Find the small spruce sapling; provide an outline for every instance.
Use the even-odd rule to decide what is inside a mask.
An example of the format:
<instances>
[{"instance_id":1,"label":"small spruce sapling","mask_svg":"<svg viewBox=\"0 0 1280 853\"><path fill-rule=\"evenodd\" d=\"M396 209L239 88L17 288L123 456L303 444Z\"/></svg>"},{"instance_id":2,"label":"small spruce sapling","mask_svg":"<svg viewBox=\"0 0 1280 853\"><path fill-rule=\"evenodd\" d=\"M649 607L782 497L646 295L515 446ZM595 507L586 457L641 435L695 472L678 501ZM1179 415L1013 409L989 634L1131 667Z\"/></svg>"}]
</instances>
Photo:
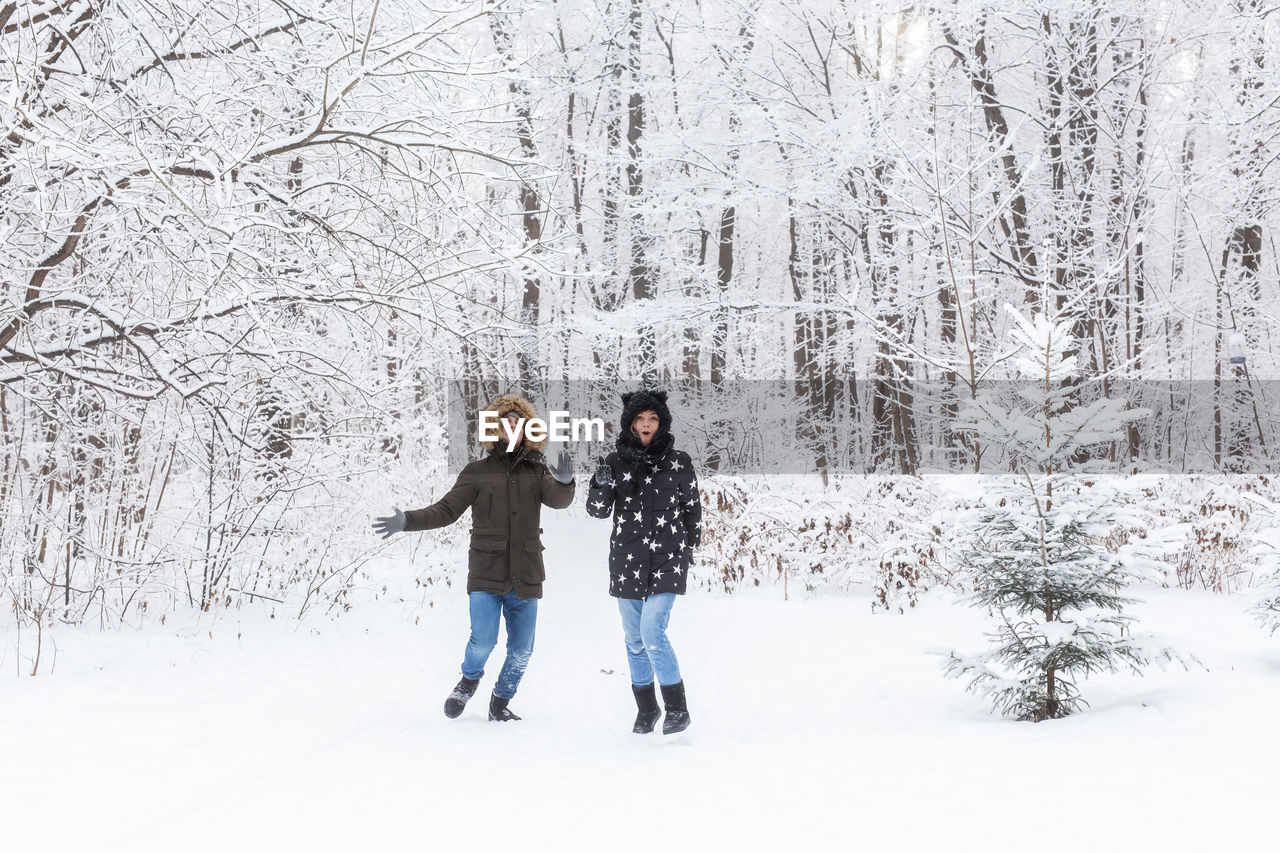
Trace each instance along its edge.
<instances>
[{"instance_id":1,"label":"small spruce sapling","mask_svg":"<svg viewBox=\"0 0 1280 853\"><path fill-rule=\"evenodd\" d=\"M1111 553L1103 540L1119 527L1134 527L1114 489L1089 473L1081 451L1119 437L1126 423L1145 414L1128 410L1126 401L1106 398L1080 403L1072 325L1037 313L1028 320L1012 308L1018 371L1028 381L1016 383L1016 398L1003 400L995 393L980 394L962 414L964 428L979 433L987 446L997 443L1007 452L1017 474L992 477L976 515L976 537L961 558L974 577L973 605L986 608L997 617L991 649L976 656L952 652L946 667L948 677L968 678L969 689L987 697L1001 714L1035 722L1064 716L1085 705L1078 682L1093 672L1127 669L1137 672L1153 658L1170 659L1174 653L1130 632L1133 619L1123 611L1131 601L1122 592L1136 578L1135 569L1143 548L1140 542Z\"/></svg>"}]
</instances>

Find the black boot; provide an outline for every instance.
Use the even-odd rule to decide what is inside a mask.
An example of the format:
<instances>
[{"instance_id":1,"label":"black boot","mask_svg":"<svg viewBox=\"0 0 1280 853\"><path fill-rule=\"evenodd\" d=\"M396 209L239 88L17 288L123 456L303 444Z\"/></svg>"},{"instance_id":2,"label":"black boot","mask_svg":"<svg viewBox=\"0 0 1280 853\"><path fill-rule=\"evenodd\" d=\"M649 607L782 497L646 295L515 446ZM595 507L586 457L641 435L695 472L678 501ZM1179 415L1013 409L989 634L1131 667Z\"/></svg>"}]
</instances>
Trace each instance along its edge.
<instances>
[{"instance_id":1,"label":"black boot","mask_svg":"<svg viewBox=\"0 0 1280 853\"><path fill-rule=\"evenodd\" d=\"M663 723L663 735L678 733L687 729L690 723L690 717L687 707L684 683L681 681L672 685L661 685L661 690L666 713Z\"/></svg>"},{"instance_id":2,"label":"black boot","mask_svg":"<svg viewBox=\"0 0 1280 853\"><path fill-rule=\"evenodd\" d=\"M633 692L638 708L638 712L633 729L633 733L642 734L652 733L661 714L661 710L657 700L657 693L654 681L648 684L641 687L632 685Z\"/></svg>"},{"instance_id":3,"label":"black boot","mask_svg":"<svg viewBox=\"0 0 1280 853\"><path fill-rule=\"evenodd\" d=\"M523 719L515 714L507 707L509 700L499 697L494 693L490 700L488 717L490 721L511 721Z\"/></svg>"},{"instance_id":4,"label":"black boot","mask_svg":"<svg viewBox=\"0 0 1280 853\"><path fill-rule=\"evenodd\" d=\"M445 702L444 711L447 717L456 718L461 715L467 703L474 694L479 684L479 679L472 680L464 676L455 687Z\"/></svg>"}]
</instances>

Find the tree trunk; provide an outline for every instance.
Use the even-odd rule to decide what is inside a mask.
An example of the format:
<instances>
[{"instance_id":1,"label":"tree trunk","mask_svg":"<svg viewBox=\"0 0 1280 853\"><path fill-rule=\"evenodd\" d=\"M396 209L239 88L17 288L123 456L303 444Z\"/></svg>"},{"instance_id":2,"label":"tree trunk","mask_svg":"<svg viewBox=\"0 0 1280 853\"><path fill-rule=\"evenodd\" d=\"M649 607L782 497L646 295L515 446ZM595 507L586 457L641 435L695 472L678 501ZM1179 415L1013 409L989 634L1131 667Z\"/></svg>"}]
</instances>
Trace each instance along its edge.
<instances>
[{"instance_id":1,"label":"tree trunk","mask_svg":"<svg viewBox=\"0 0 1280 853\"><path fill-rule=\"evenodd\" d=\"M497 50L509 77L508 90L512 96L516 118L516 134L520 147L521 160L530 165L537 164L538 152L534 137L532 102L527 86L518 78L518 64L514 52L514 25L508 12L498 10L493 0L486 0L487 16ZM523 268L523 283L519 319L523 328L517 353L520 386L530 394L540 387L539 337L541 284L535 264L526 263ZM541 217L544 207L537 190L525 175L520 175L519 201L524 239L523 253L536 256L543 229Z\"/></svg>"},{"instance_id":2,"label":"tree trunk","mask_svg":"<svg viewBox=\"0 0 1280 853\"><path fill-rule=\"evenodd\" d=\"M949 25L942 24L942 34L968 75L972 87L979 97L988 128L995 136L996 149L1002 151L999 157L1011 198L1005 206L998 190L992 190L996 206L1008 210L998 219L1009 246L1013 275L1026 286L1025 301L1030 311L1038 305L1041 280L1030 231L1027 200L1023 190L1023 175L1017 160L1010 129L994 84L985 37L985 19L980 24L982 32L970 51L964 51Z\"/></svg>"},{"instance_id":3,"label":"tree trunk","mask_svg":"<svg viewBox=\"0 0 1280 853\"><path fill-rule=\"evenodd\" d=\"M652 301L656 294L655 277L650 265L650 235L641 204L643 192L643 169L641 161L641 141L645 125L645 97L641 74L641 45L642 11L641 0L631 0L627 20L627 64L630 89L627 116L627 155L626 180L630 214L630 277L633 299L640 303ZM647 383L658 379L656 335L653 325L644 322L638 331L639 349L637 355L639 372Z\"/></svg>"}]
</instances>

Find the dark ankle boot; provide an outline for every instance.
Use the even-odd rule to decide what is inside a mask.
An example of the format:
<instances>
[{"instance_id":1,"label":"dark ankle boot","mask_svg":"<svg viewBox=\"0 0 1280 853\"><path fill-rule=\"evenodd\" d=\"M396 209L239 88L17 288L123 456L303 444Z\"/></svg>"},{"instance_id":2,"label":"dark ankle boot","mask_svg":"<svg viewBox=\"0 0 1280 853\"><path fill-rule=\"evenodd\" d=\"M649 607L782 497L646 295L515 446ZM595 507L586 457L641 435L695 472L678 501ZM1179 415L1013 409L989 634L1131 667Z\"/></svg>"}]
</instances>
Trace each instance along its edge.
<instances>
[{"instance_id":1,"label":"dark ankle boot","mask_svg":"<svg viewBox=\"0 0 1280 853\"><path fill-rule=\"evenodd\" d=\"M444 712L448 718L457 718L462 713L468 701L475 693L479 683L478 679L473 680L463 676L444 703Z\"/></svg>"},{"instance_id":2,"label":"dark ankle boot","mask_svg":"<svg viewBox=\"0 0 1280 853\"><path fill-rule=\"evenodd\" d=\"M684 683L682 681L672 685L661 685L661 691L666 712L665 718L663 722L663 734L667 735L684 731L690 725L690 717L687 707Z\"/></svg>"},{"instance_id":3,"label":"dark ankle boot","mask_svg":"<svg viewBox=\"0 0 1280 853\"><path fill-rule=\"evenodd\" d=\"M490 721L510 721L523 719L512 712L507 707L509 700L501 698L494 694L491 698L489 706L489 713L488 717Z\"/></svg>"},{"instance_id":4,"label":"dark ankle boot","mask_svg":"<svg viewBox=\"0 0 1280 853\"><path fill-rule=\"evenodd\" d=\"M657 692L654 681L639 687L632 685L633 692L638 708L638 712L632 732L639 734L647 734L653 732L661 713L657 698Z\"/></svg>"}]
</instances>

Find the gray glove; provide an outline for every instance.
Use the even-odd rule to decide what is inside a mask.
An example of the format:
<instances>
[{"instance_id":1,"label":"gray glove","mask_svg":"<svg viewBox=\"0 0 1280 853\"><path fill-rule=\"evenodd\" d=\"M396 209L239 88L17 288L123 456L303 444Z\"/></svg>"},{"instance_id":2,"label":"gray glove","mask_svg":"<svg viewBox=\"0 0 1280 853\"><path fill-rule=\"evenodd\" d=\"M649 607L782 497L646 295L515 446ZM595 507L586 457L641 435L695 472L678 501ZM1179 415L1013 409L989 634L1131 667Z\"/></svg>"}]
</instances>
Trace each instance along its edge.
<instances>
[{"instance_id":1,"label":"gray glove","mask_svg":"<svg viewBox=\"0 0 1280 853\"><path fill-rule=\"evenodd\" d=\"M404 531L407 523L407 519L405 513L396 507L392 516L377 517L373 525L374 532L381 535L383 539L388 539L394 534Z\"/></svg>"},{"instance_id":2,"label":"gray glove","mask_svg":"<svg viewBox=\"0 0 1280 853\"><path fill-rule=\"evenodd\" d=\"M601 456L599 459L599 465L593 477L595 483L601 486L610 486L615 485L615 480L612 469L606 462L605 457Z\"/></svg>"},{"instance_id":3,"label":"gray glove","mask_svg":"<svg viewBox=\"0 0 1280 853\"><path fill-rule=\"evenodd\" d=\"M561 449L554 465L549 466L550 471L554 479L560 484L565 485L573 481L574 477L572 461L567 450Z\"/></svg>"}]
</instances>

